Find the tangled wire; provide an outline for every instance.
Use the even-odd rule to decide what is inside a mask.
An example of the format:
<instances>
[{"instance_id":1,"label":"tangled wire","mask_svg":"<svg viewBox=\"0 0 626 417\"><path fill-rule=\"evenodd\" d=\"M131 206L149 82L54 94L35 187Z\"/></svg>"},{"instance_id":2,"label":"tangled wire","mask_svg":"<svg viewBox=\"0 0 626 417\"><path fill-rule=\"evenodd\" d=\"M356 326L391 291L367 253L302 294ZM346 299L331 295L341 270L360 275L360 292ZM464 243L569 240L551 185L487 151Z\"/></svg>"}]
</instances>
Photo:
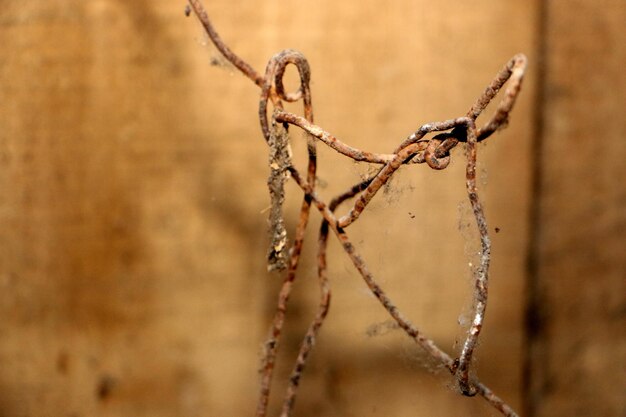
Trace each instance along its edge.
<instances>
[{"instance_id":1,"label":"tangled wire","mask_svg":"<svg viewBox=\"0 0 626 417\"><path fill-rule=\"evenodd\" d=\"M311 206L315 207L323 217L318 236L317 266L320 295L317 312L304 337L290 377L282 407L281 417L291 417L303 371L329 309L330 295L326 256L328 235L332 231L371 291L403 331L456 378L460 392L467 396L479 395L505 416L517 416L510 406L470 373L472 359L483 324L487 303L490 250L491 245L485 215L477 193L476 174L477 143L486 139L497 130L506 126L509 116L520 90L526 66L526 57L519 53L506 64L463 117L425 124L410 135L390 154L372 153L351 147L313 123L313 111L310 87L310 67L304 55L294 50L281 51L270 59L263 77L231 50L216 33L200 0L190 0L185 14L195 13L212 41L223 56L260 88L259 117L262 133L270 148L268 185L272 204L270 212L270 245L268 253L268 270L286 270L262 360L260 393L255 417L266 417L272 382L272 378L291 290L295 280ZM478 228L481 243L480 264L474 275L473 318L459 357L453 359L405 317L378 284L349 238L346 228L356 221L372 199L403 164L427 164L431 169L442 170L450 164L450 151L460 143L464 143L467 149L466 189ZM352 160L380 165L377 172L326 203L316 192L317 140ZM291 177L304 193L293 243L289 246L283 219L284 183ZM306 174L302 174L291 162L288 127L295 126L307 132L308 161ZM509 85L491 118L481 127L476 126L476 120L508 80ZM283 78L286 68L290 64L297 68L301 84L296 92L285 92ZM284 111L283 102L294 102L302 100L304 117ZM344 215L338 216L334 213L341 204L354 198L354 203ZM268 109L269 101L274 109L270 117ZM429 139L425 136L438 132Z\"/></svg>"}]
</instances>

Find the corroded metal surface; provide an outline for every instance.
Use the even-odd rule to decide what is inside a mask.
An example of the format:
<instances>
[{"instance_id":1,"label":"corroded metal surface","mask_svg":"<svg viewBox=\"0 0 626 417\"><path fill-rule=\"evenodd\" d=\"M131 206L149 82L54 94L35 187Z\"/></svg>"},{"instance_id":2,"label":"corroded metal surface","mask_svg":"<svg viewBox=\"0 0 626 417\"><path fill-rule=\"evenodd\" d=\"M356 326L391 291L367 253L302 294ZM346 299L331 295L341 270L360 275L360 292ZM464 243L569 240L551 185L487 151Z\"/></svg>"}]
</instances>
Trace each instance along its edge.
<instances>
[{"instance_id":1,"label":"corroded metal surface","mask_svg":"<svg viewBox=\"0 0 626 417\"><path fill-rule=\"evenodd\" d=\"M273 374L289 299L301 254L311 206L315 206L323 218L318 240L318 276L320 298L318 310L304 337L288 383L281 416L289 417L292 413L298 388L306 362L329 308L330 292L326 269L326 252L329 230L333 231L345 251L371 291L400 328L440 364L456 376L461 394L468 396L480 395L505 416L516 416L515 411L470 373L472 360L483 324L487 305L488 279L491 245L485 216L478 195L476 181L477 144L499 129L505 127L520 90L527 59L521 54L514 56L494 78L465 116L424 124L408 137L390 154L380 154L364 151L348 145L318 126L314 125L310 88L310 69L306 59L299 51L285 50L270 58L263 77L227 47L212 26L202 5L198 0L189 0L191 7L202 23L209 37L226 59L248 78L261 88L259 115L262 133L275 155L279 151L276 146L288 147L288 139L277 146L275 125L282 124L286 129L291 124L308 133L308 164L305 177L293 164L285 168L304 193L298 225L291 245L287 271L280 291L276 311L265 346L261 370L261 387L256 416L262 417L266 415L271 390ZM465 143L467 151L466 180L467 193L478 228L481 242L480 264L473 274L475 286L473 305L473 318L459 357L454 359L439 347L413 324L396 306L375 279L351 241L345 229L355 222L381 188L387 184L399 167L406 164L423 163L436 170L446 169L450 162L450 150L460 143ZM355 185L326 204L315 191L317 158L315 146L316 139L352 160L382 165L375 175ZM506 83L509 83L493 116L480 128L474 123ZM300 78L298 91L287 93L283 85L283 76L289 63L297 68ZM303 101L304 117L284 111L283 102L294 102ZM346 214L337 217L334 212L340 204L352 198L356 199ZM279 235L279 245L284 244L282 229L275 225L271 230ZM268 107L270 102L275 111L269 120ZM280 194L281 184L272 189ZM280 211L272 210L272 216L279 216ZM280 207L280 197L273 205ZM431 138L426 137L435 132L439 133ZM281 223L276 218L273 224Z\"/></svg>"}]
</instances>

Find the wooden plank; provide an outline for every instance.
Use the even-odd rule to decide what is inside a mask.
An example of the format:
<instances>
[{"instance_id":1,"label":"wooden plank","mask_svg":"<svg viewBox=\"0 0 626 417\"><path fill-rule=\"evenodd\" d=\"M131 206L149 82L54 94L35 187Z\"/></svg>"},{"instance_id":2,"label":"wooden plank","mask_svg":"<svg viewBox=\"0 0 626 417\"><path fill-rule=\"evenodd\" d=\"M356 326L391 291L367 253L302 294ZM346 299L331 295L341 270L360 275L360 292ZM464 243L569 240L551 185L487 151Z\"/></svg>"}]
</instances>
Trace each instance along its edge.
<instances>
[{"instance_id":1,"label":"wooden plank","mask_svg":"<svg viewBox=\"0 0 626 417\"><path fill-rule=\"evenodd\" d=\"M263 244L265 222L257 205L247 207L246 178L229 172L247 159L231 162L211 138L235 135L223 131L209 109L189 100L197 72L207 73L205 59L196 67L192 56L204 57L195 39L197 28L183 14L184 5L163 0L157 4L109 1L40 1L10 4L2 15L2 141L3 148L1 234L2 260L0 414L10 416L169 416L244 415L251 405L235 401L235 393L252 397L256 391L257 348L266 324L247 318L260 316L263 279L248 279L265 272L262 256L245 257Z\"/></svg>"},{"instance_id":2,"label":"wooden plank","mask_svg":"<svg viewBox=\"0 0 626 417\"><path fill-rule=\"evenodd\" d=\"M594 1L547 2L545 21L545 60L540 138L538 142L540 149L536 228L534 242L534 269L531 284L530 358L528 404L528 416L622 416L626 408L624 363L626 356L625 322L626 230L626 195L624 158L626 154L624 106L626 98L626 80L623 76L626 46L626 7L623 1Z\"/></svg>"},{"instance_id":3,"label":"wooden plank","mask_svg":"<svg viewBox=\"0 0 626 417\"><path fill-rule=\"evenodd\" d=\"M265 273L267 153L256 122L257 88L231 69L209 66L215 54L192 19L185 19L182 4L164 0L144 2L52 0L8 3L0 20L0 44L3 50L0 118L2 154L0 208L0 261L3 290L0 294L0 414L15 416L51 415L98 416L250 416L256 399L259 348L274 308L279 276ZM471 3L401 0L386 8L371 0L354 5L326 0L304 10L301 1L269 0L237 3L211 0L209 10L222 37L260 72L271 55L287 46L302 50L311 60L316 121L346 142L369 150L388 152L422 123L463 115L493 76L515 52L533 52L536 2L479 1ZM456 321L468 311L471 287L467 265L477 237L463 225L472 221L464 199L464 153L459 149L449 170L437 173L422 166L407 168L351 232L376 275L408 316L450 352L458 351L455 341L463 335ZM334 243L329 257L334 303L303 383L295 415L476 416L490 412L483 401L457 395L449 377L437 370L397 331L371 338L366 331L387 318ZM529 201L533 79L529 78L508 128L479 149L488 219L502 231L494 237L491 302L478 361L480 377L516 408L521 404L524 268ZM306 257L290 311L278 377L283 378L316 305L313 231L305 247ZM351 183L368 169L324 150L320 152L320 172L326 197ZM289 187L288 212L296 213L300 195ZM294 143L295 160L302 161L303 143ZM278 384L273 409L282 395Z\"/></svg>"}]
</instances>

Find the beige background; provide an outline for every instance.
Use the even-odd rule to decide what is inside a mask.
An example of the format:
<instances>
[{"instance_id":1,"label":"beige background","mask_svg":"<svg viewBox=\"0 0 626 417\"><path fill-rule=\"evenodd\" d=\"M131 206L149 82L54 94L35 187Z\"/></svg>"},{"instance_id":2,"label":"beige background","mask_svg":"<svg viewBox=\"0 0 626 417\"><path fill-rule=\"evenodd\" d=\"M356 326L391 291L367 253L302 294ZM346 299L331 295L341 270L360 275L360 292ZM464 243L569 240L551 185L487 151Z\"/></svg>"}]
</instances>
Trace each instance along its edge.
<instances>
[{"instance_id":1,"label":"beige background","mask_svg":"<svg viewBox=\"0 0 626 417\"><path fill-rule=\"evenodd\" d=\"M226 65L210 66L217 54L194 19L183 16L184 1L60 0L4 1L0 18L0 384L0 416L251 416L256 399L260 347L272 315L280 276L265 273L267 152L257 122L258 88ZM624 184L624 2L490 1L303 2L294 0L233 2L219 0L206 5L220 34L234 50L261 72L271 54L288 47L302 51L311 63L316 122L353 146L386 153L423 123L463 115L501 66L516 52L526 52L531 64L509 127L479 149L481 187L493 239L490 303L477 363L479 376L515 408L533 416L576 415L611 416L623 411L624 361L625 192ZM435 173L424 166L405 167L350 232L382 285L411 319L451 354L463 333L457 322L467 318L471 290L467 265L478 242L464 192L464 157L459 147L449 170ZM483 400L459 397L449 377L437 370L399 331L383 332L386 316L333 240L329 260L334 303L304 378L296 408L296 416L495 416ZM289 315L272 408L277 407L285 375L316 304L314 245L319 216L315 214ZM324 149L320 153L321 193L328 198L369 170ZM291 227L301 195L290 185L288 208ZM294 147L297 161L303 161L304 143L296 133Z\"/></svg>"}]
</instances>

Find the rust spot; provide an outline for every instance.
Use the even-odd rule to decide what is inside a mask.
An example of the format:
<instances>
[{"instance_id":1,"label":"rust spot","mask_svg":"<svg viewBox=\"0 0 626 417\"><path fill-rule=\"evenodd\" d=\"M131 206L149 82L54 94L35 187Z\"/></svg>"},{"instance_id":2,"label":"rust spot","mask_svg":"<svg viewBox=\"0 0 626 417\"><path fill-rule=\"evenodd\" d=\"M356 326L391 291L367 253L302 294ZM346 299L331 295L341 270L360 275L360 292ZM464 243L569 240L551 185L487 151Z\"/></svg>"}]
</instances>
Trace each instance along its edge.
<instances>
[{"instance_id":1,"label":"rust spot","mask_svg":"<svg viewBox=\"0 0 626 417\"><path fill-rule=\"evenodd\" d=\"M460 363L459 358L455 358L451 366L451 371L453 374L456 373L456 372L458 368Z\"/></svg>"}]
</instances>

